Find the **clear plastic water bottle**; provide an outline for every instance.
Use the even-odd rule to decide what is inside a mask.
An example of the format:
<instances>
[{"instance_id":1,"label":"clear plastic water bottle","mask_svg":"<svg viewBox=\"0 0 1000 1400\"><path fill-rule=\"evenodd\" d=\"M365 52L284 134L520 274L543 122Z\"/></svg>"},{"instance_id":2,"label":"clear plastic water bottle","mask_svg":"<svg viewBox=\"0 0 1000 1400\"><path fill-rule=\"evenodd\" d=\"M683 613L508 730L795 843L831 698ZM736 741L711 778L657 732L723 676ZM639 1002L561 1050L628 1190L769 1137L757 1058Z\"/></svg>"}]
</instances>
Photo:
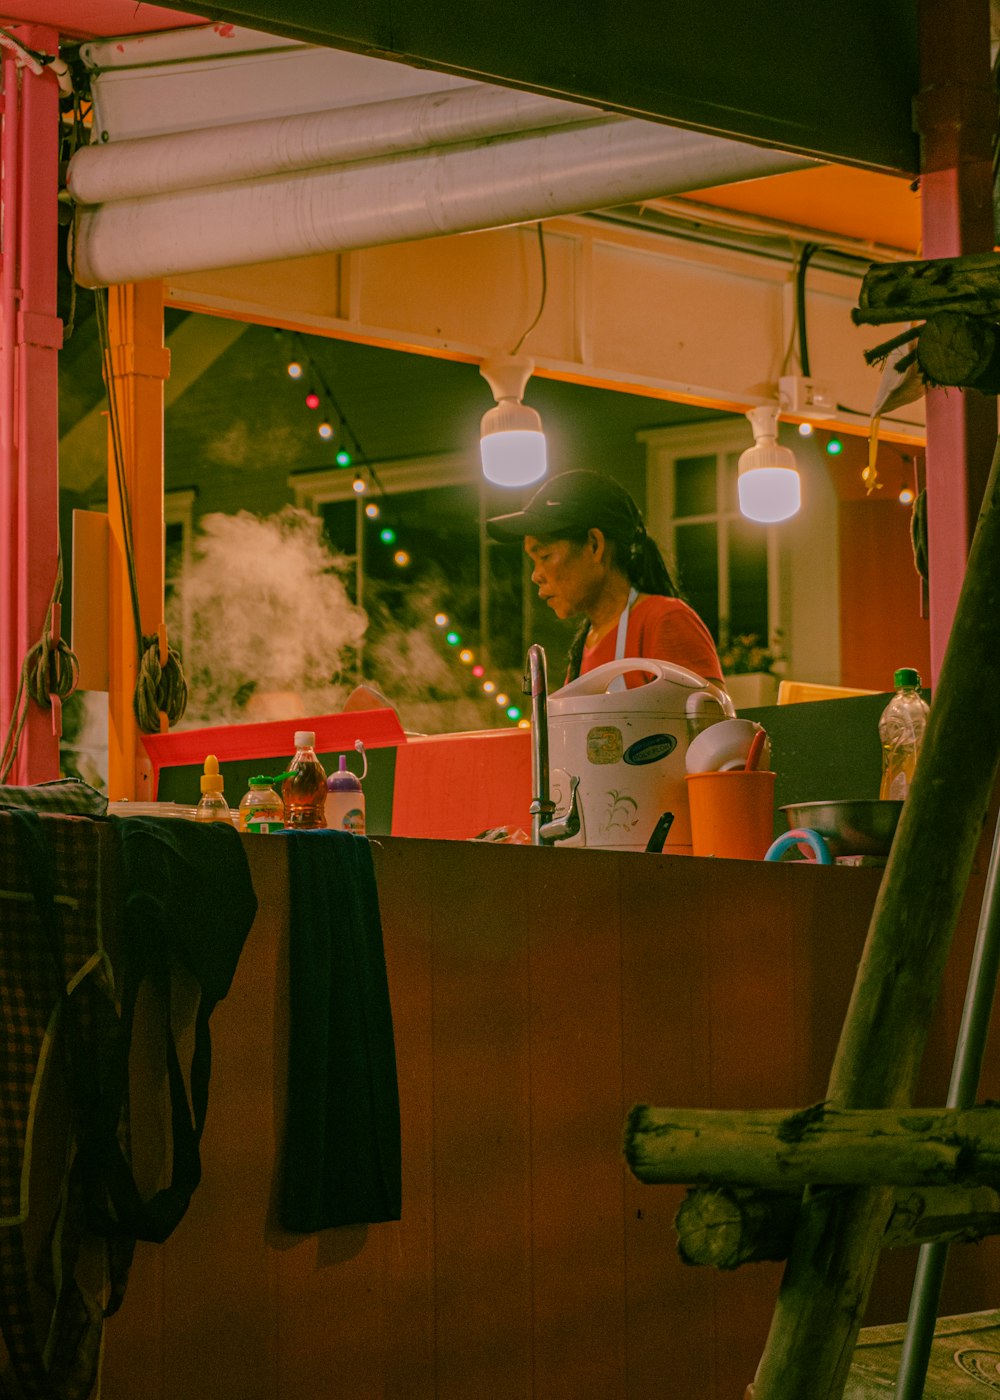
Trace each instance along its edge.
<instances>
[{"instance_id":1,"label":"clear plastic water bottle","mask_svg":"<svg viewBox=\"0 0 1000 1400\"><path fill-rule=\"evenodd\" d=\"M315 752L315 733L311 731L297 731L294 736L296 752L282 786L285 827L291 829L310 829L325 828L326 773Z\"/></svg>"},{"instance_id":2,"label":"clear plastic water bottle","mask_svg":"<svg viewBox=\"0 0 1000 1400\"><path fill-rule=\"evenodd\" d=\"M195 813L195 819L200 822L224 821L232 824L232 814L223 793L224 782L220 772L217 756L209 754L204 760L203 773L200 779L201 798Z\"/></svg>"},{"instance_id":3,"label":"clear plastic water bottle","mask_svg":"<svg viewBox=\"0 0 1000 1400\"><path fill-rule=\"evenodd\" d=\"M239 831L254 834L269 834L284 829L284 811L283 802L273 785L275 779L262 775L249 778L249 788L239 804Z\"/></svg>"},{"instance_id":4,"label":"clear plastic water bottle","mask_svg":"<svg viewBox=\"0 0 1000 1400\"><path fill-rule=\"evenodd\" d=\"M904 800L908 794L912 781L929 714L929 707L919 693L921 682L920 674L912 668L901 668L894 673L896 694L884 710L879 722L879 731L882 749L882 775L880 793L882 799Z\"/></svg>"}]
</instances>

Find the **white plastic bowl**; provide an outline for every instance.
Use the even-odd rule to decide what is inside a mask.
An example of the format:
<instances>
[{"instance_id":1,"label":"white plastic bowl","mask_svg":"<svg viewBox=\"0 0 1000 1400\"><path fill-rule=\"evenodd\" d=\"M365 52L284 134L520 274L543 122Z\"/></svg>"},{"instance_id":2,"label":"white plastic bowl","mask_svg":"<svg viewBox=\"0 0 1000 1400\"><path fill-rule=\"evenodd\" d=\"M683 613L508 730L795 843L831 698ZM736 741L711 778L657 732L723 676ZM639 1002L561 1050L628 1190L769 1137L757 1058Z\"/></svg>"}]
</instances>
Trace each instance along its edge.
<instances>
[{"instance_id":1,"label":"white plastic bowl","mask_svg":"<svg viewBox=\"0 0 1000 1400\"><path fill-rule=\"evenodd\" d=\"M754 721L735 718L718 721L711 725L695 737L688 747L685 761L687 773L722 771L744 767L755 733L762 728ZM765 740L758 767L766 770L770 765L770 740Z\"/></svg>"}]
</instances>

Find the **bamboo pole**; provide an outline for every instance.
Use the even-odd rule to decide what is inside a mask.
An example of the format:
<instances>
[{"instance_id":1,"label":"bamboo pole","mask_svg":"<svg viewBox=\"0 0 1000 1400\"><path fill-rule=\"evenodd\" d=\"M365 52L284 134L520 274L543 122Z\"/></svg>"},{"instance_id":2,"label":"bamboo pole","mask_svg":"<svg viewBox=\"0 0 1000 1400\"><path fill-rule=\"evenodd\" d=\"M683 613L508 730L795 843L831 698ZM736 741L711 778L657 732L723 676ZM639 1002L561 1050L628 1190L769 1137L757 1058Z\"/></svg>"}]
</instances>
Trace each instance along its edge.
<instances>
[{"instance_id":1,"label":"bamboo pole","mask_svg":"<svg viewBox=\"0 0 1000 1400\"><path fill-rule=\"evenodd\" d=\"M904 1106L912 1096L958 913L994 783L1000 751L1000 707L995 700L1000 679L1000 444L997 446L923 748L883 879L828 1086L827 1099L846 1107ZM894 1195L892 1186L806 1192L753 1393L755 1400L841 1400Z\"/></svg>"},{"instance_id":2,"label":"bamboo pole","mask_svg":"<svg viewBox=\"0 0 1000 1400\"><path fill-rule=\"evenodd\" d=\"M626 1132L625 1156L636 1177L647 1184L732 1184L777 1190L816 1185L873 1185L1000 1184L1000 1108L991 1105L967 1109L879 1109L846 1110L830 1103L797 1112L666 1109L639 1106L631 1111Z\"/></svg>"},{"instance_id":3,"label":"bamboo pole","mask_svg":"<svg viewBox=\"0 0 1000 1400\"><path fill-rule=\"evenodd\" d=\"M767 1191L746 1187L699 1187L688 1192L674 1219L679 1256L685 1264L731 1270L750 1263L786 1260L792 1243L802 1193ZM1000 1233L1000 1193L988 1186L967 1187L933 1187L899 1192L880 1248L888 1248L975 1241Z\"/></svg>"}]
</instances>

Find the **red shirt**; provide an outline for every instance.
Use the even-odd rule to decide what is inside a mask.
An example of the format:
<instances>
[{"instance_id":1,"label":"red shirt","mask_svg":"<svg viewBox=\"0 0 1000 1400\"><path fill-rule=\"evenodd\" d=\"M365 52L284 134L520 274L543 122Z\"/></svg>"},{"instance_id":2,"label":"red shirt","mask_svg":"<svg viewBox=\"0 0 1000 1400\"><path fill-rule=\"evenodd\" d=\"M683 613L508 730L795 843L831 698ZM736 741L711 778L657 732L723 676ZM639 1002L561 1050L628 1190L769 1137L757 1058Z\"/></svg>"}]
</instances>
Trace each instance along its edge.
<instances>
[{"instance_id":1,"label":"red shirt","mask_svg":"<svg viewBox=\"0 0 1000 1400\"><path fill-rule=\"evenodd\" d=\"M681 599L649 594L634 604L629 614L624 655L628 657L652 657L683 667L708 680L722 680L722 671L711 634L698 615ZM581 666L581 675L616 658L617 622L593 648L584 650ZM630 689L645 683L646 678L640 671L626 674L626 684Z\"/></svg>"}]
</instances>

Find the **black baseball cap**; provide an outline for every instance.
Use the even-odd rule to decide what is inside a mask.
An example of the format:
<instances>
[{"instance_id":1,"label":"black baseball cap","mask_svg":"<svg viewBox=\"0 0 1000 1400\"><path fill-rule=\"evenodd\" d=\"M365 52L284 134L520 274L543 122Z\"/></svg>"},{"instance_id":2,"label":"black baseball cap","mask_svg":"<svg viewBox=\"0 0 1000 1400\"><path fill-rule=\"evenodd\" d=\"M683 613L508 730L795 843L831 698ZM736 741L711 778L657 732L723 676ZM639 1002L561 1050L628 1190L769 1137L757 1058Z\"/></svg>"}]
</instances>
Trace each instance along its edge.
<instances>
[{"instance_id":1,"label":"black baseball cap","mask_svg":"<svg viewBox=\"0 0 1000 1400\"><path fill-rule=\"evenodd\" d=\"M599 528L609 537L630 543L643 527L640 513L628 492L610 477L594 471L574 470L555 476L538 488L521 511L492 518L487 521L487 531L496 540L522 539L526 536L553 537Z\"/></svg>"}]
</instances>

